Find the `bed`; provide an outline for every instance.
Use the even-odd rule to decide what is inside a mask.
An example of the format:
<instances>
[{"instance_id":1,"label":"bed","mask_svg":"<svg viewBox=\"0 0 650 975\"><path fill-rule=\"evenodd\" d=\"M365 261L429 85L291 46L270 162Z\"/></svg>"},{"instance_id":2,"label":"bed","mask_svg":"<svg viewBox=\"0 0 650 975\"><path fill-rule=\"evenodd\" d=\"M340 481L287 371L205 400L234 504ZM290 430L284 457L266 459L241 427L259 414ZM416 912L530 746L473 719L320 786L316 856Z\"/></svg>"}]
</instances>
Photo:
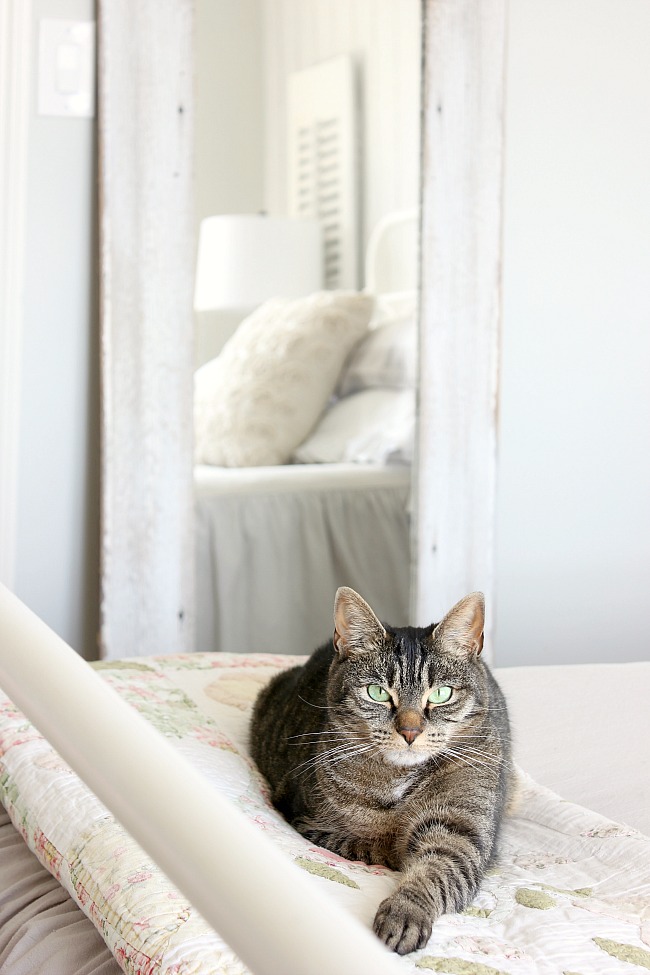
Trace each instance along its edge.
<instances>
[{"instance_id":1,"label":"bed","mask_svg":"<svg viewBox=\"0 0 650 975\"><path fill-rule=\"evenodd\" d=\"M252 913L259 890L271 924L293 892L284 888L284 869L319 913L317 924L323 937L342 943L349 965L341 968L332 942L322 958L322 942L310 951L292 925L288 940L296 953L290 970L272 952L247 968L172 883L3 693L0 699L0 794L7 813L0 822L0 969L4 975L117 975L117 971L272 975L282 972L466 972L478 975L575 972L620 975L648 970L650 955L650 815L647 699L650 692L650 664L590 665L496 670L510 704L521 799L505 825L499 860L471 907L462 915L441 917L426 948L400 959L390 956L365 968L367 944L361 939L357 955L347 947L344 919L351 916L368 929L376 906L395 881L389 870L342 860L300 838L269 806L267 789L248 758L247 725L252 699L269 676L297 659L281 655L221 653L142 658L100 663L95 674L71 652L48 666L56 639L5 591L1 596L2 638L21 654L12 676L0 665L0 683L22 698L20 678L41 659L51 689L38 712L39 723L53 715L48 737L56 736L69 711L84 708L69 686L84 687L87 704L101 717L102 694L120 698L119 725L144 718L203 780L226 797L229 817L246 819L252 841L228 863L222 850L212 883L213 898L237 901L236 878L256 879L247 907ZM169 817L179 810L177 771L171 763L168 783L140 769L152 791L162 786ZM98 775L89 767L110 762L103 735L95 736L84 775ZM610 723L603 720L603 701L611 699L612 687L625 689L625 706ZM282 854L268 878L264 871L267 846ZM252 924L244 929L242 945L256 937ZM199 846L209 859L211 843L204 833ZM39 659L34 643L42 643L48 654ZM109 792L114 809L125 799ZM228 833L228 819L217 831Z\"/></svg>"},{"instance_id":2,"label":"bed","mask_svg":"<svg viewBox=\"0 0 650 975\"><path fill-rule=\"evenodd\" d=\"M243 321L217 357L205 363L196 371L194 402L195 458L194 490L196 537L196 651L223 651L236 646L251 651L298 654L310 651L329 637L329 604L342 583L363 592L380 614L400 625L408 623L410 606L410 491L416 411L417 301L415 283L417 263L417 212L401 211L388 214L371 233L367 249L364 292L320 292L299 298L268 300Z\"/></svg>"}]
</instances>

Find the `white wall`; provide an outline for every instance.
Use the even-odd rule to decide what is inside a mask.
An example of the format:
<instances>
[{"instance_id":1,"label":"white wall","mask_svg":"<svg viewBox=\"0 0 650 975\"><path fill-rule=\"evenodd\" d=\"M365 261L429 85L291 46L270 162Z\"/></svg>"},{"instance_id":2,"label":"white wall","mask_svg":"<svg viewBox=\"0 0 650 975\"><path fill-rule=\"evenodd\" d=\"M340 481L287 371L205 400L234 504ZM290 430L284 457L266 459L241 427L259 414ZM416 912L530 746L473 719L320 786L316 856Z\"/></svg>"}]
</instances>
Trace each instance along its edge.
<instances>
[{"instance_id":1,"label":"white wall","mask_svg":"<svg viewBox=\"0 0 650 975\"><path fill-rule=\"evenodd\" d=\"M353 54L357 66L361 99L361 184L362 238L364 242L378 220L388 211L417 206L419 190L419 164L421 41L420 0L261 0L264 21L264 77L266 144L265 199L267 211L274 214L287 213L287 181L286 88L288 73L308 67L337 54Z\"/></svg>"},{"instance_id":2,"label":"white wall","mask_svg":"<svg viewBox=\"0 0 650 975\"><path fill-rule=\"evenodd\" d=\"M220 213L255 212L263 208L263 143L264 137L262 96L261 25L259 0L197 0L195 16L196 97L195 108L195 206L197 225L203 217Z\"/></svg>"},{"instance_id":3,"label":"white wall","mask_svg":"<svg viewBox=\"0 0 650 975\"><path fill-rule=\"evenodd\" d=\"M650 657L647 611L650 574L650 2L642 0L511 0L507 86L504 264L504 311L498 494L496 659L499 664L632 660Z\"/></svg>"},{"instance_id":4,"label":"white wall","mask_svg":"<svg viewBox=\"0 0 650 975\"><path fill-rule=\"evenodd\" d=\"M96 655L98 608L98 327L94 261L96 222L95 157L95 123L94 119L42 117L36 115L36 53L38 49L38 20L42 18L94 20L93 0L33 0L34 24L29 56L34 70L32 109L29 121L24 333L22 337L22 358L15 593L74 648L88 656Z\"/></svg>"},{"instance_id":5,"label":"white wall","mask_svg":"<svg viewBox=\"0 0 650 975\"><path fill-rule=\"evenodd\" d=\"M256 213L264 209L264 144L261 0L195 0L195 185L195 214L197 237L201 219L221 213ZM241 316L226 312L196 312L195 364L199 366L215 356L238 325Z\"/></svg>"}]
</instances>

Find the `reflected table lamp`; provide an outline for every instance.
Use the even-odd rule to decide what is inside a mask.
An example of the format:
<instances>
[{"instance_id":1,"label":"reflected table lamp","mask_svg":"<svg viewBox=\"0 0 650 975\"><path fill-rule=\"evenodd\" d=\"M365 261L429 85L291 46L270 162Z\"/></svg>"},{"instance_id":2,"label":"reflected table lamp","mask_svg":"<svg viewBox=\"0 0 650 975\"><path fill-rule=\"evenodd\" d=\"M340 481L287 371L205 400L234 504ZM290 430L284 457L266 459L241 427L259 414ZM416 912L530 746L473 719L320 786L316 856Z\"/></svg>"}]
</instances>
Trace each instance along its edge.
<instances>
[{"instance_id":1,"label":"reflected table lamp","mask_svg":"<svg viewBox=\"0 0 650 975\"><path fill-rule=\"evenodd\" d=\"M201 222L195 285L194 306L196 311L227 311L247 314L267 299L274 297L296 298L322 289L323 274L321 225L318 220L254 215L219 215L206 218Z\"/></svg>"},{"instance_id":2,"label":"reflected table lamp","mask_svg":"<svg viewBox=\"0 0 650 975\"><path fill-rule=\"evenodd\" d=\"M266 300L273 297L297 298L320 290L323 285L323 260L321 227L318 220L266 216L254 214L246 215L214 215L203 220L200 229L194 299L196 326L195 365L199 366L218 354L244 317Z\"/></svg>"}]
</instances>

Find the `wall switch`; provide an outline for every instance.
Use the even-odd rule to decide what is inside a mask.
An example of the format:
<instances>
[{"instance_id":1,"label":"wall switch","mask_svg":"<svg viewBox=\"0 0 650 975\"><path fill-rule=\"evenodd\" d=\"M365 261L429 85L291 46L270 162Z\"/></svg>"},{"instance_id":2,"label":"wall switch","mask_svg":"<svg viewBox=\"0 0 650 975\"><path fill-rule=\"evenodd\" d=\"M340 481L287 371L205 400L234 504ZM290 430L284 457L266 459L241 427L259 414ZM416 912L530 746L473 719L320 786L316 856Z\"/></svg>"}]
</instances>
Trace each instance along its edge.
<instances>
[{"instance_id":1,"label":"wall switch","mask_svg":"<svg viewBox=\"0 0 650 975\"><path fill-rule=\"evenodd\" d=\"M93 117L95 108L95 23L91 21L79 21L42 19L39 26L38 111L39 115Z\"/></svg>"}]
</instances>

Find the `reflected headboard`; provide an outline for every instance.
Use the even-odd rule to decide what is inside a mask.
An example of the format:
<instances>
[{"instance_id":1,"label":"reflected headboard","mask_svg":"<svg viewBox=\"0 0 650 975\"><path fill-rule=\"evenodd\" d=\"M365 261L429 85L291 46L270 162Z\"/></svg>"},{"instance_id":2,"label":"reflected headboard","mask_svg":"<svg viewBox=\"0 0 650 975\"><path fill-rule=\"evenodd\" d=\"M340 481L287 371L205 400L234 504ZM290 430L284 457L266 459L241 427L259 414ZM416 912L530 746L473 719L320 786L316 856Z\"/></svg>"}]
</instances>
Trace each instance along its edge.
<instances>
[{"instance_id":1,"label":"reflected headboard","mask_svg":"<svg viewBox=\"0 0 650 975\"><path fill-rule=\"evenodd\" d=\"M388 212L375 226L369 238L366 250L364 277L364 290L374 294L401 292L416 292L418 287L419 235L419 212L417 208Z\"/></svg>"}]
</instances>

